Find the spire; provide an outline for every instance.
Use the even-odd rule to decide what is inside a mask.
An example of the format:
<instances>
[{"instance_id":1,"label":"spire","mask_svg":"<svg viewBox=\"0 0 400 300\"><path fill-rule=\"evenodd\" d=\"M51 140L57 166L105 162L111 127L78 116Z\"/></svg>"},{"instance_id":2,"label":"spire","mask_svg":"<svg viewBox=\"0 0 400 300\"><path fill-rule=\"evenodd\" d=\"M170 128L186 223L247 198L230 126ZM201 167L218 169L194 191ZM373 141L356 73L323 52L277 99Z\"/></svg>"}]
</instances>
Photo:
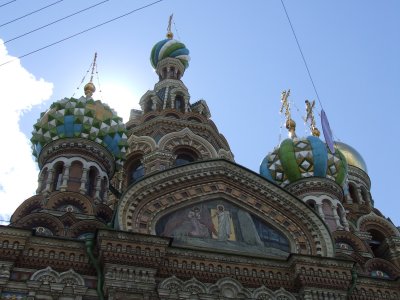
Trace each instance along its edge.
<instances>
[{"instance_id":1,"label":"spire","mask_svg":"<svg viewBox=\"0 0 400 300\"><path fill-rule=\"evenodd\" d=\"M286 128L288 129L290 138L294 138L297 137L295 132L296 124L294 120L292 120L291 115L290 108L290 104L288 100L288 98L290 94L290 89L287 91L282 91L281 97L281 101L282 105L281 106L280 112L281 114L285 108Z\"/></svg>"},{"instance_id":2,"label":"spire","mask_svg":"<svg viewBox=\"0 0 400 300\"><path fill-rule=\"evenodd\" d=\"M171 14L169 18L168 24L166 37L169 39L173 39L173 34L171 28L173 16L173 14Z\"/></svg>"},{"instance_id":3,"label":"spire","mask_svg":"<svg viewBox=\"0 0 400 300\"><path fill-rule=\"evenodd\" d=\"M87 99L91 98L96 89L95 85L93 84L93 80L94 72L97 67L96 63L97 57L97 51L94 56L93 63L92 61L91 68L92 66L90 81L84 87L84 92Z\"/></svg>"},{"instance_id":4,"label":"spire","mask_svg":"<svg viewBox=\"0 0 400 300\"><path fill-rule=\"evenodd\" d=\"M314 99L311 103L309 100L305 100L306 108L306 115L305 119L304 119L306 123L310 123L309 128L310 126L310 130L313 136L319 137L320 136L320 132L316 126L316 124L313 109L315 106L315 101Z\"/></svg>"}]
</instances>

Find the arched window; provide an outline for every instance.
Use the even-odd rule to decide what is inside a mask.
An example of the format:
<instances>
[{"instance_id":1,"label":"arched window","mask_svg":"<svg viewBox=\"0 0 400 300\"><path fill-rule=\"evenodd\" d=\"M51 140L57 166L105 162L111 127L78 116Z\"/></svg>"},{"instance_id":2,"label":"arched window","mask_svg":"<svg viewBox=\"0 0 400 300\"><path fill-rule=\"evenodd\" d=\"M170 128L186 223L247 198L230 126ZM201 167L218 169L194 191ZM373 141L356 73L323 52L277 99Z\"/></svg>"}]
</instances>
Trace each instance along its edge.
<instances>
[{"instance_id":1,"label":"arched window","mask_svg":"<svg viewBox=\"0 0 400 300\"><path fill-rule=\"evenodd\" d=\"M358 195L357 187L354 184L350 183L349 186L349 192L351 197L353 201L353 203L360 203Z\"/></svg>"},{"instance_id":2,"label":"arched window","mask_svg":"<svg viewBox=\"0 0 400 300\"><path fill-rule=\"evenodd\" d=\"M324 215L325 221L331 231L332 231L336 230L337 226L335 217L333 211L332 205L330 201L328 200L323 200L322 204L322 208Z\"/></svg>"},{"instance_id":3,"label":"arched window","mask_svg":"<svg viewBox=\"0 0 400 300\"><path fill-rule=\"evenodd\" d=\"M60 188L62 184L62 178L63 174L64 164L63 162L59 162L54 166L53 181L52 186L52 190L55 191L60 190Z\"/></svg>"},{"instance_id":4,"label":"arched window","mask_svg":"<svg viewBox=\"0 0 400 300\"><path fill-rule=\"evenodd\" d=\"M82 163L78 161L75 161L71 164L70 169L68 183L68 190L71 191L79 192L79 191L81 184L81 179L83 171L83 167Z\"/></svg>"},{"instance_id":5,"label":"arched window","mask_svg":"<svg viewBox=\"0 0 400 300\"><path fill-rule=\"evenodd\" d=\"M196 161L198 158L196 154L192 150L186 149L179 149L179 150L175 152L176 158L174 164L175 166L179 166Z\"/></svg>"},{"instance_id":6,"label":"arched window","mask_svg":"<svg viewBox=\"0 0 400 300\"><path fill-rule=\"evenodd\" d=\"M175 98L174 106L176 110L183 112L184 112L185 108L184 105L184 99L182 95L177 95Z\"/></svg>"},{"instance_id":7,"label":"arched window","mask_svg":"<svg viewBox=\"0 0 400 300\"><path fill-rule=\"evenodd\" d=\"M315 201L310 199L311 200L307 200L306 203L309 207L311 207L314 211L318 211L317 210L316 202Z\"/></svg>"},{"instance_id":8,"label":"arched window","mask_svg":"<svg viewBox=\"0 0 400 300\"><path fill-rule=\"evenodd\" d=\"M153 110L153 104L151 99L148 99L145 104L145 106L144 113L145 113L149 112Z\"/></svg>"},{"instance_id":9,"label":"arched window","mask_svg":"<svg viewBox=\"0 0 400 300\"><path fill-rule=\"evenodd\" d=\"M97 180L98 172L96 168L92 166L92 168L91 166L88 173L87 188L87 193L88 195L93 197L95 195L95 191Z\"/></svg>"},{"instance_id":10,"label":"arched window","mask_svg":"<svg viewBox=\"0 0 400 300\"><path fill-rule=\"evenodd\" d=\"M382 258L383 256L383 252L381 248L385 239L385 235L381 232L377 230L373 229L368 230L368 231L371 235L371 240L369 241L369 245L375 256L375 257L379 257Z\"/></svg>"},{"instance_id":11,"label":"arched window","mask_svg":"<svg viewBox=\"0 0 400 300\"><path fill-rule=\"evenodd\" d=\"M140 160L141 159L138 159L133 162L129 172L129 177L128 184L135 182L144 176L145 172L144 166L143 165Z\"/></svg>"}]
</instances>

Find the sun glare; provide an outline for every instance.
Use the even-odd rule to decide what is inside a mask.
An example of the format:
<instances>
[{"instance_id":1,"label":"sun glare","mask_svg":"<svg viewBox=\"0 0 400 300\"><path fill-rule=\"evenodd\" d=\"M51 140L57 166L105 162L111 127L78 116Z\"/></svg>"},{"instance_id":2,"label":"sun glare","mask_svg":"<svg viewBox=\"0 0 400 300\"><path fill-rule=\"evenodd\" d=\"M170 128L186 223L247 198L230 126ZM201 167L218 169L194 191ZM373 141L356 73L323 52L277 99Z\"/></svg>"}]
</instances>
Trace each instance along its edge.
<instances>
[{"instance_id":1,"label":"sun glare","mask_svg":"<svg viewBox=\"0 0 400 300\"><path fill-rule=\"evenodd\" d=\"M117 112L120 117L122 117L124 122L128 121L131 109L140 109L139 105L139 101L140 97L139 93L128 86L120 83L110 82L106 82L101 84L101 91L100 89L96 92L97 96L95 99L99 99L103 102L107 104Z\"/></svg>"}]
</instances>

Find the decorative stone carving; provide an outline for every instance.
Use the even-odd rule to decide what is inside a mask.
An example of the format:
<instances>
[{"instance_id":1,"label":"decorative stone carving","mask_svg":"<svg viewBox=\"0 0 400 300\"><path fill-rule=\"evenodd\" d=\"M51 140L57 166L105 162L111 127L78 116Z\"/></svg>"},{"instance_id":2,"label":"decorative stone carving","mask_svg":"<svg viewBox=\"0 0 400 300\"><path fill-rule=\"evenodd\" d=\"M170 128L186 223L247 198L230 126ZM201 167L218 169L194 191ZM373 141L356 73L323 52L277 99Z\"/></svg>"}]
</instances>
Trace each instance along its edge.
<instances>
[{"instance_id":1,"label":"decorative stone carving","mask_svg":"<svg viewBox=\"0 0 400 300\"><path fill-rule=\"evenodd\" d=\"M172 297L176 297L176 299L223 299L257 299L280 300L293 300L297 299L294 295L288 292L283 288L273 291L265 287L264 285L256 289L244 288L241 283L234 279L229 277L226 277L219 280L214 284L206 283L201 282L195 278L193 278L187 281L183 281L174 276L172 276L162 281L159 285L158 292L160 299L172 299Z\"/></svg>"}]
</instances>

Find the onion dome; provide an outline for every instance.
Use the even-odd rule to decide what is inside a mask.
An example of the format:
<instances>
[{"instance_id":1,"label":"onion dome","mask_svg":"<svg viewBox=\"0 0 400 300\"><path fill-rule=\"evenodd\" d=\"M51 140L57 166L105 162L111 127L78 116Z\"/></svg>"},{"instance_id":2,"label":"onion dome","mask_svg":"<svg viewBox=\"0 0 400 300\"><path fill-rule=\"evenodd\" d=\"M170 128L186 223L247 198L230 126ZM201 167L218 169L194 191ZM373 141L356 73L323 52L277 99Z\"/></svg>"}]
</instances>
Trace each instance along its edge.
<instances>
[{"instance_id":1,"label":"onion dome","mask_svg":"<svg viewBox=\"0 0 400 300\"><path fill-rule=\"evenodd\" d=\"M159 61L168 57L177 59L184 65L185 69L188 67L190 59L189 55L189 51L184 44L176 40L172 39L172 36L170 35L171 38L168 38L161 41L154 45L152 49L150 59L152 66L156 69Z\"/></svg>"},{"instance_id":2,"label":"onion dome","mask_svg":"<svg viewBox=\"0 0 400 300\"><path fill-rule=\"evenodd\" d=\"M34 126L31 139L33 151L33 155L38 158L43 147L49 143L56 140L66 138L84 138L95 142L105 147L114 157L117 164L121 165L125 157L127 143L126 128L121 118L117 116L116 112L107 105L98 100L94 100L90 97L82 97L78 99L72 98L65 98L52 104L47 112L43 113ZM85 93L87 88L92 93L92 86L85 86Z\"/></svg>"},{"instance_id":3,"label":"onion dome","mask_svg":"<svg viewBox=\"0 0 400 300\"><path fill-rule=\"evenodd\" d=\"M368 173L367 170L367 166L363 158L357 150L350 146L344 143L335 141L335 145L337 149L339 149L346 159L349 166L357 167L358 168L362 170L366 173Z\"/></svg>"},{"instance_id":4,"label":"onion dome","mask_svg":"<svg viewBox=\"0 0 400 300\"><path fill-rule=\"evenodd\" d=\"M332 179L341 186L344 184L347 173L347 164L345 156L338 150L333 154L330 152L325 143L315 136L311 136L303 138L285 139L281 144L265 157L260 166L260 174L264 177L276 183L281 186L285 186L302 178L311 177L322 177Z\"/></svg>"}]
</instances>

